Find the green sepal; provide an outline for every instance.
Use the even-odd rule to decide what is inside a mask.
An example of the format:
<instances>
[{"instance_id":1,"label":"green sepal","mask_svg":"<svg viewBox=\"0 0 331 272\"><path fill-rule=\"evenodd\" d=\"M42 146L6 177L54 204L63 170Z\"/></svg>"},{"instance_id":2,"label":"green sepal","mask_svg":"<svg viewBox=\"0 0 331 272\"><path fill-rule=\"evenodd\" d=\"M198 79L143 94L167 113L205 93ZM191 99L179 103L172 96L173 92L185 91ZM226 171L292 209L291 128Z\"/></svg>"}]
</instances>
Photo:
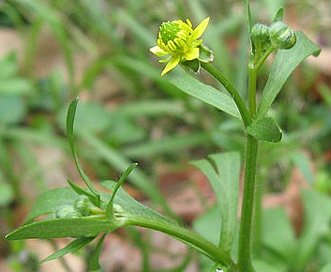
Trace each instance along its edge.
<instances>
[{"instance_id":1,"label":"green sepal","mask_svg":"<svg viewBox=\"0 0 331 272\"><path fill-rule=\"evenodd\" d=\"M191 71L195 72L195 73L199 72L200 68L200 63L198 59L194 59L194 60L182 62L180 64L181 66L186 72Z\"/></svg>"},{"instance_id":2,"label":"green sepal","mask_svg":"<svg viewBox=\"0 0 331 272\"><path fill-rule=\"evenodd\" d=\"M41 261L41 263L42 263L53 260L59 258L60 258L69 253L74 252L80 249L91 242L95 237L80 237L78 238L67 245L63 248L50 255Z\"/></svg>"},{"instance_id":3,"label":"green sepal","mask_svg":"<svg viewBox=\"0 0 331 272\"><path fill-rule=\"evenodd\" d=\"M199 47L200 52L199 57L199 61L206 62L210 62L214 60L214 58L213 51L205 45L203 44L202 43Z\"/></svg>"},{"instance_id":4,"label":"green sepal","mask_svg":"<svg viewBox=\"0 0 331 272\"><path fill-rule=\"evenodd\" d=\"M265 117L263 118L257 119L255 120L247 127L246 132L258 140L260 140L270 142L278 142L280 141L282 137L282 133L278 125L275 120L270 117Z\"/></svg>"},{"instance_id":5,"label":"green sepal","mask_svg":"<svg viewBox=\"0 0 331 272\"><path fill-rule=\"evenodd\" d=\"M273 22L283 21L284 10L282 6L276 13L274 17L272 22L275 23Z\"/></svg>"},{"instance_id":6,"label":"green sepal","mask_svg":"<svg viewBox=\"0 0 331 272\"><path fill-rule=\"evenodd\" d=\"M199 46L199 57L198 59L194 59L190 61L188 61L180 62L181 67L186 71L192 71L196 73L200 71L201 66L200 62L209 62L213 61L214 57L212 50L210 49L206 46L202 44L200 45Z\"/></svg>"}]
</instances>

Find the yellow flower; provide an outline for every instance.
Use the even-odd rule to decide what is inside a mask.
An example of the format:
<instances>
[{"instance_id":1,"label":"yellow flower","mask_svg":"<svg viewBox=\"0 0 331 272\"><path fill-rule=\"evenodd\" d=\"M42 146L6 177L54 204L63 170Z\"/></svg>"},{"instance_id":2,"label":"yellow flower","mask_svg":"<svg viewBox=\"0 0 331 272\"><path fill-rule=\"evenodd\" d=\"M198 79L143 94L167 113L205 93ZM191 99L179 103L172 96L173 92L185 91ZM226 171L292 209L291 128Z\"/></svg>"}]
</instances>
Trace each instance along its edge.
<instances>
[{"instance_id":1,"label":"yellow flower","mask_svg":"<svg viewBox=\"0 0 331 272\"><path fill-rule=\"evenodd\" d=\"M150 51L154 54L161 57L169 55L167 58L160 60L160 62L168 62L161 74L162 75L167 73L178 65L179 63L196 59L198 59L200 54L200 46L202 42L200 38L204 32L207 27L210 18L208 17L201 22L194 30L192 27L192 23L187 18L186 22L179 20L169 22L165 22L161 24L157 42L157 46L150 48Z\"/></svg>"}]
</instances>

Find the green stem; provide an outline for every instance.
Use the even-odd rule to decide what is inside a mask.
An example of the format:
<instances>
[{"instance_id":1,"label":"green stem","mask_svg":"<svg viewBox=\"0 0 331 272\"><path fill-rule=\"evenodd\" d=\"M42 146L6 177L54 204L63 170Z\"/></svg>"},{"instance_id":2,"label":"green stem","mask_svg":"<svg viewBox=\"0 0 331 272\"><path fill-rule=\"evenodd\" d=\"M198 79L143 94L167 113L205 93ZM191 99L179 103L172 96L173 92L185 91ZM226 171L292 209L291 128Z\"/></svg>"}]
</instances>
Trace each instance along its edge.
<instances>
[{"instance_id":1,"label":"green stem","mask_svg":"<svg viewBox=\"0 0 331 272\"><path fill-rule=\"evenodd\" d=\"M262 221L261 223L262 217L262 211L263 191L263 179L261 178L261 174L260 177L258 172L257 175L257 179L255 187L256 187L255 192L255 205L254 210L253 235L253 239L252 246L253 254L259 254L259 253L261 249L261 245L262 231L261 227Z\"/></svg>"},{"instance_id":2,"label":"green stem","mask_svg":"<svg viewBox=\"0 0 331 272\"><path fill-rule=\"evenodd\" d=\"M252 60L249 65L249 74L248 97L248 101L249 109L251 116L252 119L256 119L257 114L256 107L256 94L257 76L257 71L256 66L255 68Z\"/></svg>"},{"instance_id":3,"label":"green stem","mask_svg":"<svg viewBox=\"0 0 331 272\"><path fill-rule=\"evenodd\" d=\"M205 69L207 71L219 81L225 88L230 94L235 102L240 113L245 127L249 126L251 122L251 117L249 112L246 107L245 103L239 93L236 89L225 76L214 67L208 63L202 62L201 63L201 67Z\"/></svg>"},{"instance_id":4,"label":"green stem","mask_svg":"<svg viewBox=\"0 0 331 272\"><path fill-rule=\"evenodd\" d=\"M272 45L270 45L270 46L265 52L259 59L255 66L256 72L258 72L268 57L276 48Z\"/></svg>"},{"instance_id":5,"label":"green stem","mask_svg":"<svg viewBox=\"0 0 331 272\"><path fill-rule=\"evenodd\" d=\"M239 271L251 272L255 271L252 265L252 241L253 231L252 227L254 223L254 216L255 198L256 184L255 180L256 172L257 161L258 145L258 141L252 135L247 135L246 151L245 160L245 172L244 189L242 206L239 239L239 246L238 263Z\"/></svg>"},{"instance_id":6,"label":"green stem","mask_svg":"<svg viewBox=\"0 0 331 272\"><path fill-rule=\"evenodd\" d=\"M156 230L165 233L190 246L196 249L201 253L202 253L212 260L224 266L224 268L233 266L233 262L229 256L223 252L216 246L199 235L180 226L172 223L163 222L161 223L155 220L145 218L145 216L142 220L139 216L135 217L129 217L128 224L131 225Z\"/></svg>"},{"instance_id":7,"label":"green stem","mask_svg":"<svg viewBox=\"0 0 331 272\"><path fill-rule=\"evenodd\" d=\"M258 200L256 197L256 172L257 168L258 140L247 133L246 138L245 170L244 188L242 205L240 229L239 236L239 242L238 265L239 271L251 272L255 271L252 264L252 255L253 239L254 235L253 228L256 219L255 217L256 201ZM257 119L256 91L258 70L260 66L259 67L255 66L254 57L252 55L249 65L248 103L250 113L252 120Z\"/></svg>"}]
</instances>

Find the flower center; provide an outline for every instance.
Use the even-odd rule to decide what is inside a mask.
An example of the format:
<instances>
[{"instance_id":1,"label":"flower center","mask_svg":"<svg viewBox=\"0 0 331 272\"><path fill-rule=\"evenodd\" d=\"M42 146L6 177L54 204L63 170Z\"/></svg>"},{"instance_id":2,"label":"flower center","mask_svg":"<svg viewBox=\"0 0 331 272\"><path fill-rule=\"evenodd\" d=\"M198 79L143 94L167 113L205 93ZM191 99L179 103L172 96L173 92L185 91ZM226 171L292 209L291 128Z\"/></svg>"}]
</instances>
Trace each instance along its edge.
<instances>
[{"instance_id":1,"label":"flower center","mask_svg":"<svg viewBox=\"0 0 331 272\"><path fill-rule=\"evenodd\" d=\"M160 37L165 45L170 41L174 41L177 36L175 35L181 30L179 24L175 22L165 22L161 24L160 29Z\"/></svg>"}]
</instances>

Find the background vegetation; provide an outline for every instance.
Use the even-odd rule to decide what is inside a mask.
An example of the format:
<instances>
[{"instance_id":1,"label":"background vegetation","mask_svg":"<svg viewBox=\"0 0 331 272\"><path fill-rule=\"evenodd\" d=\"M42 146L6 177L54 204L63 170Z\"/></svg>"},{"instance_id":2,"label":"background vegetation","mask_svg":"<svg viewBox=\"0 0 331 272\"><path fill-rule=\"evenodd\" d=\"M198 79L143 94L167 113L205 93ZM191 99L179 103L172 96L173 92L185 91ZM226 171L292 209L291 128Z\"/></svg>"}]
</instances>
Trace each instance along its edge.
<instances>
[{"instance_id":1,"label":"background vegetation","mask_svg":"<svg viewBox=\"0 0 331 272\"><path fill-rule=\"evenodd\" d=\"M215 217L210 209L215 201L204 177L189 165L189 161L204 158L211 153L243 149L240 124L180 92L164 78L160 77L161 66L147 50L155 44L159 23L166 20L190 18L195 25L207 16L211 16L211 23L204 37L205 42L214 52L216 64L245 94L247 54L249 48L244 1L188 0L147 1L87 0L74 1L60 0L5 0L0 3L0 229L0 271L50 271L52 263L39 265L37 255L44 257L44 243L8 243L3 240L4 235L22 223L36 196L48 188L64 186L66 177L79 182L66 141L64 130L65 111L70 100L77 96L81 98L76 124L76 143L80 158L93 180L114 179L132 162L139 162L139 167L126 186L132 195L169 214L174 214L201 233L210 233L206 228ZM264 238L276 235L272 230L275 223L287 221L280 226L293 227L297 234L301 233L307 219L327 227L327 235L319 236L304 262L306 271L318 271L331 254L330 220L323 222L324 214L313 209L311 217L302 211L301 192L303 188L309 192L306 197L318 208L318 199L329 201L331 194L330 138L331 134L331 47L330 22L331 4L326 0L285 1L259 0L251 4L255 21L269 22L280 6L285 6L285 21L296 30L302 30L323 49L319 59L304 63L287 83L272 112L284 131L284 140L278 144L263 144L261 149L259 178L268 194L264 201L269 212L265 213L266 222L261 237L265 242L259 254L267 256L286 244L279 244ZM131 229L113 234L103 259L106 271L202 271L204 260L187 252L186 248L157 235ZM68 260L55 270L84 271L84 261L88 256L88 250L77 253L79 258ZM203 72L200 76L209 84L217 84ZM278 206L285 208L291 221L283 213L284 209L269 208ZM262 87L267 76L261 76L259 83ZM60 242L50 242L53 247L62 246ZM174 254L169 243L179 251Z\"/></svg>"}]
</instances>

